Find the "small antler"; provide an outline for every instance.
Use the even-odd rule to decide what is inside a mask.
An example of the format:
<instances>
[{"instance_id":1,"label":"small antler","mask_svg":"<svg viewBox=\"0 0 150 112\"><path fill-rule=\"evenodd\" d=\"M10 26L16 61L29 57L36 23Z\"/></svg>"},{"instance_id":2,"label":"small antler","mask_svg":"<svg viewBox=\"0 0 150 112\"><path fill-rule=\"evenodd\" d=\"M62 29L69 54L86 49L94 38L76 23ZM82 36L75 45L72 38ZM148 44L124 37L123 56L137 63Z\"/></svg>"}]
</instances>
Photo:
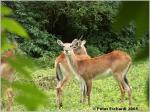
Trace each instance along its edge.
<instances>
[{"instance_id":1,"label":"small antler","mask_svg":"<svg viewBox=\"0 0 150 112\"><path fill-rule=\"evenodd\" d=\"M83 36L82 34L81 37L79 39L80 41L83 37Z\"/></svg>"}]
</instances>

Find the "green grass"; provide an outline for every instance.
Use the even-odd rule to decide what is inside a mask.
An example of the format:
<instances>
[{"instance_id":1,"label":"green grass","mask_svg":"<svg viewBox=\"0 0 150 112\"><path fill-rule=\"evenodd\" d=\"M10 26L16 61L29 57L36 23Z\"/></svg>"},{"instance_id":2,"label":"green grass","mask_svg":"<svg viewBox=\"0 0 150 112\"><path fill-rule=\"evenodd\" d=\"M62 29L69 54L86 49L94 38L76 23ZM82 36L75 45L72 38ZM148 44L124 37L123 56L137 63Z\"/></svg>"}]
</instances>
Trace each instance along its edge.
<instances>
[{"instance_id":1,"label":"green grass","mask_svg":"<svg viewBox=\"0 0 150 112\"><path fill-rule=\"evenodd\" d=\"M93 84L91 98L91 104L90 108L87 104L83 104L79 103L80 97L80 89L78 81L77 81L73 78L70 82L66 87L63 93L63 108L59 109L62 111L76 111L80 110L87 111L95 111L95 108L99 107L100 108L105 107L103 108L116 107L126 107L128 110L128 96L126 92L125 102L123 103L120 102L121 93L120 92L119 87L117 83L112 76L107 78L99 80L93 80ZM148 98L147 94L148 88L147 90L148 80L148 61L140 61L142 62L138 62L134 63L129 71L128 76L129 82L132 87L132 106L130 107L137 107L139 111L143 111L144 112L148 111ZM39 70L35 72L34 75L33 75L37 82L40 80L37 78L40 74L41 77L49 76L49 80L41 82L47 84L46 88L47 89L43 89L48 96L49 96L48 101L49 101L46 105L39 107L39 111L58 111L55 104L55 99L56 93L55 89L56 85L54 78L55 74L54 69L42 69L44 70ZM16 103L15 102L13 109L13 111L17 111L26 110L21 106Z\"/></svg>"}]
</instances>

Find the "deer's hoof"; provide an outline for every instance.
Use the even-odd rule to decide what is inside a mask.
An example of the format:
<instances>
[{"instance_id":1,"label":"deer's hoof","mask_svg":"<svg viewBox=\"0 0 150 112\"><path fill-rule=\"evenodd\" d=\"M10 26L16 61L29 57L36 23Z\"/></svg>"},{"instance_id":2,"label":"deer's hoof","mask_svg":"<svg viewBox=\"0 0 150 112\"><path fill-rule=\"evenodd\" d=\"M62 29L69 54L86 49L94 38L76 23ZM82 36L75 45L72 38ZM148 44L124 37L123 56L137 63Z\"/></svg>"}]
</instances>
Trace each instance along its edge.
<instances>
[{"instance_id":1,"label":"deer's hoof","mask_svg":"<svg viewBox=\"0 0 150 112\"><path fill-rule=\"evenodd\" d=\"M86 101L84 100L80 100L79 102L84 104Z\"/></svg>"},{"instance_id":2,"label":"deer's hoof","mask_svg":"<svg viewBox=\"0 0 150 112\"><path fill-rule=\"evenodd\" d=\"M62 101L59 105L59 108L63 107Z\"/></svg>"}]
</instances>

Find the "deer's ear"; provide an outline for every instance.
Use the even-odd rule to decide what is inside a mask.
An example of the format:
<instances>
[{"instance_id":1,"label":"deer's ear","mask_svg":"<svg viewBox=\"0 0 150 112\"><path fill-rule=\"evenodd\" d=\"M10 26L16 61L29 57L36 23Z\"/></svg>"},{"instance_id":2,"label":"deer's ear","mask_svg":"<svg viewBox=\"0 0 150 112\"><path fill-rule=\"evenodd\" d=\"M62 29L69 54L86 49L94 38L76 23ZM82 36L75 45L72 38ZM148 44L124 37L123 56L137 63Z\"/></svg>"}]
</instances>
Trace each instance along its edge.
<instances>
[{"instance_id":1,"label":"deer's ear","mask_svg":"<svg viewBox=\"0 0 150 112\"><path fill-rule=\"evenodd\" d=\"M74 39L72 42L73 47L74 46L77 45L78 41L78 39Z\"/></svg>"},{"instance_id":2,"label":"deer's ear","mask_svg":"<svg viewBox=\"0 0 150 112\"><path fill-rule=\"evenodd\" d=\"M85 46L84 45L86 42L86 40L83 40L81 44L81 46Z\"/></svg>"},{"instance_id":3,"label":"deer's ear","mask_svg":"<svg viewBox=\"0 0 150 112\"><path fill-rule=\"evenodd\" d=\"M80 47L82 43L82 42L79 38L78 43L78 47Z\"/></svg>"},{"instance_id":4,"label":"deer's ear","mask_svg":"<svg viewBox=\"0 0 150 112\"><path fill-rule=\"evenodd\" d=\"M58 45L63 46L63 42L61 40L57 40Z\"/></svg>"}]
</instances>

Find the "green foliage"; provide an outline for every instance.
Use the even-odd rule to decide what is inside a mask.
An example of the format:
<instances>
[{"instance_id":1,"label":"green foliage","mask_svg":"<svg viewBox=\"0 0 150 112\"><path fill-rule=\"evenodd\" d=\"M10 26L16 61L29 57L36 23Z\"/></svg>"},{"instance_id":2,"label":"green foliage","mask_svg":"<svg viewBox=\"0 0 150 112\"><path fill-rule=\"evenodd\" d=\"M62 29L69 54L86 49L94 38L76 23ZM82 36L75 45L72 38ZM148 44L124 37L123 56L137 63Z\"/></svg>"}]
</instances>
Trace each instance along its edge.
<instances>
[{"instance_id":1,"label":"green foliage","mask_svg":"<svg viewBox=\"0 0 150 112\"><path fill-rule=\"evenodd\" d=\"M36 38L33 38L35 39L29 40L27 42L27 40L22 43L19 44L21 45L19 45L21 49L29 55L36 58L42 57L46 56L50 58L52 57L56 57L56 54L57 56L60 49L56 42L56 37L50 34L49 34L46 32L40 33L40 31L38 35L40 37Z\"/></svg>"},{"instance_id":2,"label":"green foliage","mask_svg":"<svg viewBox=\"0 0 150 112\"><path fill-rule=\"evenodd\" d=\"M43 92L40 90L35 86L30 84L22 83L16 81L14 82L13 83L13 87L15 91L16 89L16 94L17 94L15 98L15 100L19 103L24 105L27 109L31 111L36 110L37 110L38 106L42 104L46 104L47 102L47 97L44 92Z\"/></svg>"},{"instance_id":3,"label":"green foliage","mask_svg":"<svg viewBox=\"0 0 150 112\"><path fill-rule=\"evenodd\" d=\"M55 69L51 69L47 68L48 69L42 69L38 70L35 72L34 72L33 76L33 80L35 84L43 90L47 90L48 91L52 89L53 90L56 86L56 80L55 73Z\"/></svg>"},{"instance_id":4,"label":"green foliage","mask_svg":"<svg viewBox=\"0 0 150 112\"><path fill-rule=\"evenodd\" d=\"M15 20L8 17L4 17L6 16L10 16L11 13L12 15L12 11L11 9L7 7L2 5L1 8L1 15L2 13L1 17L2 15L1 24L1 29L2 39L1 43L2 47L2 51L1 51L2 53L9 49L13 48L13 46L12 42L8 42L10 41L7 39L7 33L9 32L14 33L22 37L30 38L29 37L27 33L23 27L16 21Z\"/></svg>"},{"instance_id":5,"label":"green foliage","mask_svg":"<svg viewBox=\"0 0 150 112\"><path fill-rule=\"evenodd\" d=\"M45 2L46 1L42 1L37 3L35 2L8 2L7 4L11 6L15 12L14 17L25 26L25 27L30 34L33 39L28 41L19 39L18 40L21 49L29 55L35 58L40 58L44 56L52 58L59 54L60 50L56 42L56 40L61 38L64 42L71 42L74 38L78 38L83 34L83 39L87 39L87 45L90 46L97 47L98 50L94 52L97 52L93 56L97 55L98 52L106 53L118 49L123 50L135 55L135 51L142 45L138 43L141 43L142 39L137 39L135 32L138 28L137 24L132 23L130 24L126 22L124 27L119 27L120 32L112 32L112 23L117 24L116 27L120 24L115 22L116 16L119 9L120 2L107 1L81 2L82 1L76 2L67 1L60 2L56 1L56 2L49 1ZM134 8L134 4L130 3L130 9L133 13L135 7L137 7L139 7L138 2ZM126 15L123 15L123 21L127 20L131 20L131 18L124 19ZM117 22L121 20L117 18ZM137 20L138 23L142 23L141 22ZM93 52L91 50L88 52ZM145 7L143 10L146 10ZM135 11L138 12L139 10ZM127 2L122 2L125 3ZM122 10L125 8L121 9ZM123 14L125 13L120 13ZM90 49L92 48L87 48Z\"/></svg>"},{"instance_id":6,"label":"green foliage","mask_svg":"<svg viewBox=\"0 0 150 112\"><path fill-rule=\"evenodd\" d=\"M136 26L136 37L143 37L143 35L147 33L149 29L149 2L147 1L123 1L120 6L119 12L114 23L113 24L114 30L120 31L120 29L124 26L125 26L130 22L134 22L134 23ZM146 43L144 47L138 49L143 49L141 50L137 50L136 54L134 58L134 59L138 60L148 58L149 54L148 43ZM148 38L146 41L148 42ZM141 46L142 45L138 46L141 47Z\"/></svg>"},{"instance_id":7,"label":"green foliage","mask_svg":"<svg viewBox=\"0 0 150 112\"><path fill-rule=\"evenodd\" d=\"M149 5L148 1L135 1L137 2L133 1L132 2L130 1L125 1L121 2L121 3L118 15L113 25L115 29L119 30L124 26L128 24L129 22L134 21L136 25L136 33L138 37L142 35L147 32L148 32L149 27L148 23L149 25Z\"/></svg>"},{"instance_id":8,"label":"green foliage","mask_svg":"<svg viewBox=\"0 0 150 112\"><path fill-rule=\"evenodd\" d=\"M134 60L144 60L148 58L149 54L149 44L147 42L144 47L143 47L138 50L137 49L136 56L135 55Z\"/></svg>"},{"instance_id":9,"label":"green foliage","mask_svg":"<svg viewBox=\"0 0 150 112\"><path fill-rule=\"evenodd\" d=\"M88 54L92 57L100 55L101 53L97 47L91 46L87 46L87 50Z\"/></svg>"},{"instance_id":10,"label":"green foliage","mask_svg":"<svg viewBox=\"0 0 150 112\"><path fill-rule=\"evenodd\" d=\"M17 34L23 37L29 38L29 37L27 33L23 27L17 22L10 18L4 17L1 22L3 23L1 24L3 29L5 29L10 32L13 33Z\"/></svg>"},{"instance_id":11,"label":"green foliage","mask_svg":"<svg viewBox=\"0 0 150 112\"><path fill-rule=\"evenodd\" d=\"M43 104L46 103L47 99L47 96L40 90L35 86L34 85L26 84L22 83L22 81L19 82L15 81L11 82L13 83L9 83L12 81L8 80L10 81L4 81L3 80L2 85L8 85L15 89L15 91L17 94L15 97L15 101L16 101L20 104L24 105L28 110L36 110L38 106ZM2 22L1 26L2 38L2 52L4 52L8 50L9 49L15 49L13 45L13 42L9 40L8 36L8 32L14 33L20 36L26 38L24 37L29 38L29 37L25 29L17 22L14 19L6 17L4 16L9 16L12 12L13 11L9 8L5 6L1 6L2 8ZM18 77L22 77L25 79L31 79L31 74L36 67L32 60L28 58L21 55L15 55L11 57L6 58L8 59L6 60L11 67L21 75ZM4 75L6 74L1 74ZM12 76L7 76L10 77ZM9 73L8 75L10 75ZM2 57L2 54L1 55ZM4 91L3 92L4 94Z\"/></svg>"},{"instance_id":12,"label":"green foliage","mask_svg":"<svg viewBox=\"0 0 150 112\"><path fill-rule=\"evenodd\" d=\"M12 9L10 9L10 8L5 6L1 6L1 13L4 17L5 14L5 16L13 14L12 13Z\"/></svg>"},{"instance_id":13,"label":"green foliage","mask_svg":"<svg viewBox=\"0 0 150 112\"><path fill-rule=\"evenodd\" d=\"M6 38L6 33L2 32L1 38L2 36L1 43L1 54L2 54L9 49L13 48L13 45L9 43L8 38Z\"/></svg>"},{"instance_id":14,"label":"green foliage","mask_svg":"<svg viewBox=\"0 0 150 112\"><path fill-rule=\"evenodd\" d=\"M49 68L54 68L54 64L55 58L50 57L46 55L43 55L45 56L35 59L34 60L37 65L42 68L51 67Z\"/></svg>"},{"instance_id":15,"label":"green foliage","mask_svg":"<svg viewBox=\"0 0 150 112\"><path fill-rule=\"evenodd\" d=\"M7 59L8 63L23 76L25 77L23 78L27 78L30 79L31 78L31 74L36 68L36 67L32 60L26 57L19 55L15 55L15 59L14 57L10 58Z\"/></svg>"},{"instance_id":16,"label":"green foliage","mask_svg":"<svg viewBox=\"0 0 150 112\"><path fill-rule=\"evenodd\" d=\"M35 58L37 58L45 56L45 55L50 57L49 58L53 57L57 57L56 56L60 50L56 42L57 39L55 35L48 33L47 28L46 30L46 26L48 23L48 17L46 6L46 2L41 2L41 4L45 5L45 8L43 11L43 9L44 7L39 7L39 4L38 4L34 2L28 3L30 2L11 2L10 6L15 10L15 14L12 16L15 17L20 22L22 23L29 33L32 39L31 40L27 40L21 39L16 37L19 44L19 47L25 52L29 55ZM45 9L45 12L44 11Z\"/></svg>"}]
</instances>

